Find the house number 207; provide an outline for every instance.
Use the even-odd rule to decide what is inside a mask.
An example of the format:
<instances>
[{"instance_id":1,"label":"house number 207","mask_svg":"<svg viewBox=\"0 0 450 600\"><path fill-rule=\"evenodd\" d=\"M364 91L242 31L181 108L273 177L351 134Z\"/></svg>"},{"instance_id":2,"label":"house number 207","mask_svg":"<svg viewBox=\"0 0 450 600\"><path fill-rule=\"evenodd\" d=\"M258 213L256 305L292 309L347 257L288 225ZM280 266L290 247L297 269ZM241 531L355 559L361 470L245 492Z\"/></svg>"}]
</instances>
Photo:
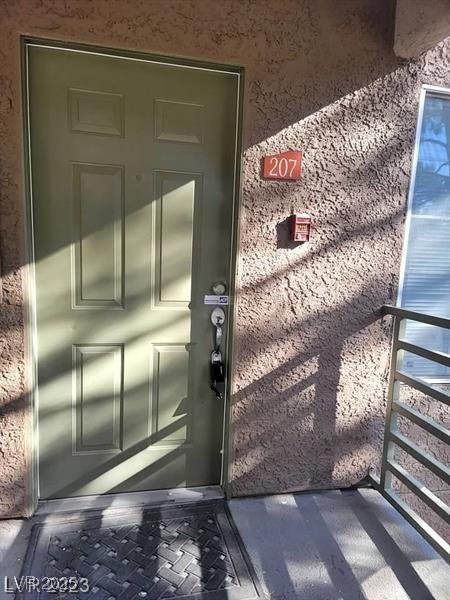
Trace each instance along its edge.
<instances>
[{"instance_id":1,"label":"house number 207","mask_svg":"<svg viewBox=\"0 0 450 600\"><path fill-rule=\"evenodd\" d=\"M301 178L301 165L302 153L299 151L288 151L280 154L265 156L263 166L263 178L270 179L295 180Z\"/></svg>"}]
</instances>

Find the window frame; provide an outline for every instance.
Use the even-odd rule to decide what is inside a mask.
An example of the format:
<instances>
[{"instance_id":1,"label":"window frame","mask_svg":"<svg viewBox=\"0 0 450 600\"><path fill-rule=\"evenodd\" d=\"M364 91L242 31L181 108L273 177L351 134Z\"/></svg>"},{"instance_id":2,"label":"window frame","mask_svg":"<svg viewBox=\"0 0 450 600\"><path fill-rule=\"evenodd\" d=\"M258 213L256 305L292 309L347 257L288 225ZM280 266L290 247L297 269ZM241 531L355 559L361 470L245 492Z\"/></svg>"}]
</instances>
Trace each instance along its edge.
<instances>
[{"instance_id":1,"label":"window frame","mask_svg":"<svg viewBox=\"0 0 450 600\"><path fill-rule=\"evenodd\" d=\"M408 244L411 227L413 202L418 164L425 103L427 96L437 94L443 96L447 96L450 102L450 88L426 84L422 84L420 91L418 106L418 111L413 151L411 159L411 170L408 193L406 212L406 220L403 235L402 252L399 281L396 302L396 306L402 308L402 303L406 271ZM422 377L426 382L434 384L450 384L449 378L444 376L437 377Z\"/></svg>"}]
</instances>

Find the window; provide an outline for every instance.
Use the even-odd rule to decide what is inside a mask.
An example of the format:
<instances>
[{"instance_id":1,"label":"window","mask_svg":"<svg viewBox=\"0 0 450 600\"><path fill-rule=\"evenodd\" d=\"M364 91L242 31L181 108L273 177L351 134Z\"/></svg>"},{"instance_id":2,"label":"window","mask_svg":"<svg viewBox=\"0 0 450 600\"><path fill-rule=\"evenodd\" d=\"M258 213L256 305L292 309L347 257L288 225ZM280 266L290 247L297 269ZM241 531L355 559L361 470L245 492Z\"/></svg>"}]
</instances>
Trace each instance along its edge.
<instances>
[{"instance_id":1,"label":"window","mask_svg":"<svg viewBox=\"0 0 450 600\"><path fill-rule=\"evenodd\" d=\"M405 308L442 317L450 318L450 91L437 91L425 89L422 96L415 151L413 160L405 254L403 264L399 298L399 305ZM405 335L408 341L432 350L450 353L450 331L428 325L407 321ZM410 354L404 354L404 368L411 374L425 379L450 381L450 369Z\"/></svg>"}]
</instances>

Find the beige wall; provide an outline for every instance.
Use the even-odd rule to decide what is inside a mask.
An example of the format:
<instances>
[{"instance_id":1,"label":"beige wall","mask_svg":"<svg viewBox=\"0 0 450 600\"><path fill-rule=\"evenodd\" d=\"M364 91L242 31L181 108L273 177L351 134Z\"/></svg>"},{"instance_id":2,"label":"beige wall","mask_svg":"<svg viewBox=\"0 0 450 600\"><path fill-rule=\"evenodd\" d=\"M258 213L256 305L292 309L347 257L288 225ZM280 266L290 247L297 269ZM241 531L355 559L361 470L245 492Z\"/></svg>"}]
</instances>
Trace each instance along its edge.
<instances>
[{"instance_id":1,"label":"beige wall","mask_svg":"<svg viewBox=\"0 0 450 600\"><path fill-rule=\"evenodd\" d=\"M394 43L394 50L397 55L404 58L410 58L415 57L430 49L442 40L450 35L450 0L433 0L426 2L422 0L396 0L396 19Z\"/></svg>"},{"instance_id":2,"label":"beige wall","mask_svg":"<svg viewBox=\"0 0 450 600\"><path fill-rule=\"evenodd\" d=\"M2 515L23 514L29 466L30 429L25 399L23 327L24 223L22 174L19 33L241 64L246 67L242 210L240 223L239 278L234 385L232 399L232 443L235 457L231 470L232 491L237 495L285 490L345 486L359 481L379 456L386 387L389 323L377 320L380 304L394 301L399 269L406 195L420 83L449 84L449 40L415 61L401 62L392 52L394 18L392 3L375 0L279 0L195 0L141 0L117 2L110 0L1 0L0 60L1 244L2 269L0 407L0 511ZM260 177L260 158L265 154L292 148L304 150L304 178L298 183L263 182ZM286 220L292 208L312 213L317 226L311 242L299 248L289 244Z\"/></svg>"}]
</instances>

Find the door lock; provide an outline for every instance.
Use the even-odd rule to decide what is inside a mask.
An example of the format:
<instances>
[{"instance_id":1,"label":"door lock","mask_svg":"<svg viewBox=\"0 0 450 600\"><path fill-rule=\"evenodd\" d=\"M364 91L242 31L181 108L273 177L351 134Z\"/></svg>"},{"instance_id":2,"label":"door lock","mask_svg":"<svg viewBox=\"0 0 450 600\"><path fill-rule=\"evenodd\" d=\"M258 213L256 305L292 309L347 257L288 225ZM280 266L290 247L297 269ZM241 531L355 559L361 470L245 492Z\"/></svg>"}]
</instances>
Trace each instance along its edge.
<instances>
[{"instance_id":1,"label":"door lock","mask_svg":"<svg viewBox=\"0 0 450 600\"><path fill-rule=\"evenodd\" d=\"M212 285L212 291L213 291L215 295L224 295L226 291L226 285L224 282L220 281L217 282Z\"/></svg>"},{"instance_id":2,"label":"door lock","mask_svg":"<svg viewBox=\"0 0 450 600\"><path fill-rule=\"evenodd\" d=\"M223 393L219 389L219 385L224 383L224 368L221 351L213 351L211 354L210 364L211 386L211 390L215 393L218 400L223 400Z\"/></svg>"}]
</instances>

